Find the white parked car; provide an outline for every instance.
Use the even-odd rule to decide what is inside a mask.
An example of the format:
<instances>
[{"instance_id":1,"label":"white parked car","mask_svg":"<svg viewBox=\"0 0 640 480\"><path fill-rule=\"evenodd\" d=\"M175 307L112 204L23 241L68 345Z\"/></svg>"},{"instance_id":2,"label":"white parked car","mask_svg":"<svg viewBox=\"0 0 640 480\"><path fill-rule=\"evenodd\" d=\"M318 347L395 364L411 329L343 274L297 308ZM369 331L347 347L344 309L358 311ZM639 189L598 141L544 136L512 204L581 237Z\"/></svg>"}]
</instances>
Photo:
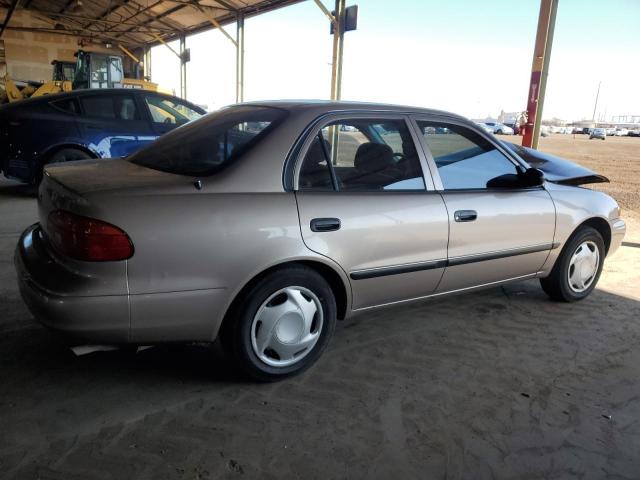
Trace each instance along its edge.
<instances>
[{"instance_id":1,"label":"white parked car","mask_svg":"<svg viewBox=\"0 0 640 480\"><path fill-rule=\"evenodd\" d=\"M501 123L495 122L484 122L483 124L490 128L492 133L497 134L512 135L514 134L514 130L512 128L505 125Z\"/></svg>"},{"instance_id":2,"label":"white parked car","mask_svg":"<svg viewBox=\"0 0 640 480\"><path fill-rule=\"evenodd\" d=\"M617 131L616 128L607 128L606 131L606 135L609 136L615 136Z\"/></svg>"},{"instance_id":3,"label":"white parked car","mask_svg":"<svg viewBox=\"0 0 640 480\"><path fill-rule=\"evenodd\" d=\"M615 136L627 136L629 133L628 129L624 128L619 128L615 130Z\"/></svg>"},{"instance_id":4,"label":"white parked car","mask_svg":"<svg viewBox=\"0 0 640 480\"><path fill-rule=\"evenodd\" d=\"M480 126L484 131L488 133L492 133L494 132L493 128L484 123L480 122L476 122L478 126Z\"/></svg>"}]
</instances>

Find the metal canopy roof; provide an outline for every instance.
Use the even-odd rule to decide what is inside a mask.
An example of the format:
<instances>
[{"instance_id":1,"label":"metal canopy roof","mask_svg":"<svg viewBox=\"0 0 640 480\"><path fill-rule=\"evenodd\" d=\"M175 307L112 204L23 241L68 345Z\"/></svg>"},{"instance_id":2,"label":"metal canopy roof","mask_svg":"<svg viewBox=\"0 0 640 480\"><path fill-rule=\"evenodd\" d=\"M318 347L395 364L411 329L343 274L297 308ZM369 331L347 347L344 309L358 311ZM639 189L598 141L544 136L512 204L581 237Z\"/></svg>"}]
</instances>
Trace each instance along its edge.
<instances>
[{"instance_id":1,"label":"metal canopy roof","mask_svg":"<svg viewBox=\"0 0 640 480\"><path fill-rule=\"evenodd\" d=\"M296 3L302 0L0 0L0 7L10 12L15 8L27 10L44 23L40 26L12 26L10 21L6 24L7 29L46 32L73 35L92 39L96 41L125 44L131 47L137 47L158 43L158 37L165 41L171 41L181 36L213 28L217 24L224 25L235 21L238 15L251 16ZM5 22L5 16L0 13L0 21Z\"/></svg>"}]
</instances>

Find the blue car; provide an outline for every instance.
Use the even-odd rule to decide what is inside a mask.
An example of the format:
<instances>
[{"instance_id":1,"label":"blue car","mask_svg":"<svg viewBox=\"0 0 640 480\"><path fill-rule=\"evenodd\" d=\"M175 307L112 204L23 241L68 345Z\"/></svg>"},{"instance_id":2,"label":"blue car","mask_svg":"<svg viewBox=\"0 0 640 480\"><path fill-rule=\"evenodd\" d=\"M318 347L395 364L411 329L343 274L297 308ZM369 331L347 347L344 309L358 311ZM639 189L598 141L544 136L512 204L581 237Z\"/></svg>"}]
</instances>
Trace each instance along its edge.
<instances>
[{"instance_id":1,"label":"blue car","mask_svg":"<svg viewBox=\"0 0 640 480\"><path fill-rule=\"evenodd\" d=\"M127 156L169 131L184 123L202 116L205 112L202 108L173 96L137 89L101 89L97 90L82 90L24 100L0 107L0 167L6 177L36 184L40 181L44 164L92 158L106 158Z\"/></svg>"}]
</instances>

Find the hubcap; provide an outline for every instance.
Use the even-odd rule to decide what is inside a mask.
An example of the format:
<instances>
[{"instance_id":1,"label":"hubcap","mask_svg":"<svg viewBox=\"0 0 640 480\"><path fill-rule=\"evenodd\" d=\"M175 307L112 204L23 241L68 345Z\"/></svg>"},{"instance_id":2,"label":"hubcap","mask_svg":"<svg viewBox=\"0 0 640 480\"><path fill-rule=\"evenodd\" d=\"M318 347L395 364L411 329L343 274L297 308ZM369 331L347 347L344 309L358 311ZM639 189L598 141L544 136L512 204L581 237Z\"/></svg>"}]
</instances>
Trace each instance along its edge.
<instances>
[{"instance_id":1,"label":"hubcap","mask_svg":"<svg viewBox=\"0 0 640 480\"><path fill-rule=\"evenodd\" d=\"M253 320L251 328L251 340L254 353L263 362L270 366L283 367L297 363L311 351L319 339L323 323L323 313L321 304L317 296L305 287L292 286L277 291L268 298L259 308Z\"/></svg>"},{"instance_id":2,"label":"hubcap","mask_svg":"<svg viewBox=\"0 0 640 480\"><path fill-rule=\"evenodd\" d=\"M579 293L583 292L589 288L593 282L597 273L599 266L599 251L597 245L592 241L585 241L578 246L574 252L569 264L568 273L568 282L571 289L575 292Z\"/></svg>"}]
</instances>

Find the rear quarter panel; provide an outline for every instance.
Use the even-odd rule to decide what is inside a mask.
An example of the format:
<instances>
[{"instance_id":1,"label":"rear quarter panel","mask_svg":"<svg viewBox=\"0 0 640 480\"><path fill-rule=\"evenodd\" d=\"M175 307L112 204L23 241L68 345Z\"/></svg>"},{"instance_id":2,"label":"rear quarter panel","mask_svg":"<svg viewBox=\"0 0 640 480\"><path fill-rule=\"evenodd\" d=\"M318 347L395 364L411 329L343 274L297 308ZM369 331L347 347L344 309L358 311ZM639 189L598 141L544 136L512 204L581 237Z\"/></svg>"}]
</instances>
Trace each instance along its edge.
<instances>
[{"instance_id":1,"label":"rear quarter panel","mask_svg":"<svg viewBox=\"0 0 640 480\"><path fill-rule=\"evenodd\" d=\"M131 305L132 339L143 341L192 340L213 340L231 302L250 279L268 268L286 261L316 259L327 265L330 261L308 250L302 241L294 193L255 193L223 194L197 190L189 183L186 191L177 186L160 194L110 195L108 199L90 202L102 206L103 212L96 212L99 217L116 225L128 233L134 245L135 253L126 263Z\"/></svg>"},{"instance_id":2,"label":"rear quarter panel","mask_svg":"<svg viewBox=\"0 0 640 480\"><path fill-rule=\"evenodd\" d=\"M81 141L74 115L62 113L45 103L41 104L31 105L23 110L13 109L3 116L7 131L7 145L5 149L6 158L4 164L7 175L11 175L26 181L30 180L37 170L40 163L48 152L60 145L71 144L77 144Z\"/></svg>"}]
</instances>

